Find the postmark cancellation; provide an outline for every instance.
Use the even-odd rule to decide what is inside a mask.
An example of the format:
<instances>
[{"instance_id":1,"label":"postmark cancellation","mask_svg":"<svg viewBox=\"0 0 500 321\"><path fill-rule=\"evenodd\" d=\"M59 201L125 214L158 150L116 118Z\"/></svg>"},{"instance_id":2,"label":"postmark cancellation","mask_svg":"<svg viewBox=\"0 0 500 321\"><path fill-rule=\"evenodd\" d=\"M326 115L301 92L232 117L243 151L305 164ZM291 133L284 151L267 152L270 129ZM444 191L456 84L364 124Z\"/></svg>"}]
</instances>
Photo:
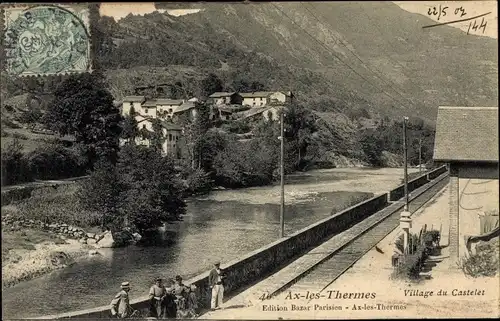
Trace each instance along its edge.
<instances>
[{"instance_id":1,"label":"postmark cancellation","mask_svg":"<svg viewBox=\"0 0 500 321\"><path fill-rule=\"evenodd\" d=\"M4 43L5 71L12 76L44 76L85 72L90 72L92 67L91 58L91 43L89 9L87 5L74 4L70 5L44 5L4 7Z\"/></svg>"}]
</instances>

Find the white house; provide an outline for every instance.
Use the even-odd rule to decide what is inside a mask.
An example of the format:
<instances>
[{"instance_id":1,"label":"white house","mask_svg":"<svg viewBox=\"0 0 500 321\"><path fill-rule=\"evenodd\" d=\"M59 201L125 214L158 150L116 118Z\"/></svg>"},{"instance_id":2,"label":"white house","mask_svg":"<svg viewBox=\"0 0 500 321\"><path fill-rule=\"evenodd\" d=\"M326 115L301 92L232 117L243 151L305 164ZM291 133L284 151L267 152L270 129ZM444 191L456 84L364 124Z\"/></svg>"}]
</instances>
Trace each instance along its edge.
<instances>
[{"instance_id":1,"label":"white house","mask_svg":"<svg viewBox=\"0 0 500 321\"><path fill-rule=\"evenodd\" d=\"M144 96L127 96L123 98L122 105L122 115L129 115L132 108L133 106L134 111L137 112L142 109L141 104L146 100Z\"/></svg>"},{"instance_id":2,"label":"white house","mask_svg":"<svg viewBox=\"0 0 500 321\"><path fill-rule=\"evenodd\" d=\"M184 100L164 99L156 99L155 101L156 107L158 111L158 117L164 120L166 120L171 119L176 109L180 107L185 101Z\"/></svg>"},{"instance_id":3,"label":"white house","mask_svg":"<svg viewBox=\"0 0 500 321\"><path fill-rule=\"evenodd\" d=\"M122 106L122 116L129 116L133 107L140 134L138 138L136 136L135 143L141 145L150 146L150 136L153 132L153 120L158 119L160 120L164 137L164 141L162 145L162 151L164 155L171 155L178 157L180 153L180 145L179 140L182 135L182 128L172 122L173 118L186 114L192 119L197 116L196 103L191 101L168 99L154 99L146 100L144 96L128 96L123 99ZM120 144L126 144L125 139Z\"/></svg>"},{"instance_id":4,"label":"white house","mask_svg":"<svg viewBox=\"0 0 500 321\"><path fill-rule=\"evenodd\" d=\"M169 155L178 158L180 153L182 141L180 140L182 136L182 127L179 126L169 121L160 121L162 129L163 138L162 149L162 155ZM139 135L135 139L135 143L138 145L151 146L151 136L153 133L153 119L149 118L142 118L141 116L137 116L138 122L139 131ZM122 146L126 142L122 141Z\"/></svg>"},{"instance_id":5,"label":"white house","mask_svg":"<svg viewBox=\"0 0 500 321\"><path fill-rule=\"evenodd\" d=\"M240 93L243 99L242 105L247 105L253 107L264 107L269 104L280 104L289 103L294 94L291 92L284 93L279 91L275 92L259 91L260 92L244 93Z\"/></svg>"},{"instance_id":6,"label":"white house","mask_svg":"<svg viewBox=\"0 0 500 321\"><path fill-rule=\"evenodd\" d=\"M270 97L271 93L269 92L254 92L250 93L243 93L239 94L243 97L243 100L242 104L245 105L253 107L263 107L267 105L270 101Z\"/></svg>"},{"instance_id":7,"label":"white house","mask_svg":"<svg viewBox=\"0 0 500 321\"><path fill-rule=\"evenodd\" d=\"M293 96L293 93L290 91L286 93L277 91L279 92L274 92L270 94L269 99L270 99L270 103L276 103L280 104L285 103L289 103L291 100Z\"/></svg>"}]
</instances>

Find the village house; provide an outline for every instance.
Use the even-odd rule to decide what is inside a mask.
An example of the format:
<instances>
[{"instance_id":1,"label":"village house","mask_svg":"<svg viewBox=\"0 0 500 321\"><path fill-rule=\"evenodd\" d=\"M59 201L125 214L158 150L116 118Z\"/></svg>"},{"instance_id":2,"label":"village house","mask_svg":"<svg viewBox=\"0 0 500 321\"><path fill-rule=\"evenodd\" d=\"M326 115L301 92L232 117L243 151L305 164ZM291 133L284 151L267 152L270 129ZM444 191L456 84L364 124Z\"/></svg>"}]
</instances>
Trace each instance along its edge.
<instances>
[{"instance_id":1,"label":"village house","mask_svg":"<svg viewBox=\"0 0 500 321\"><path fill-rule=\"evenodd\" d=\"M129 115L131 110L133 110L136 112L140 111L142 107L142 103L146 100L144 96L128 96L123 99L122 104L122 115Z\"/></svg>"},{"instance_id":2,"label":"village house","mask_svg":"<svg viewBox=\"0 0 500 321\"><path fill-rule=\"evenodd\" d=\"M177 157L180 153L179 149L183 149L182 142L182 128L172 122L178 120L182 115L186 115L189 119L193 120L197 114L196 106L197 98L192 98L188 101L183 100L165 99L161 98L148 100L143 96L126 96L122 102L122 116L130 115L132 110L134 111L134 116L137 121L140 134L136 139L136 143L142 145L150 146L150 137L153 132L153 120L159 118L165 140L162 146L162 153L165 155L171 155ZM122 146L127 141L121 141Z\"/></svg>"},{"instance_id":3,"label":"village house","mask_svg":"<svg viewBox=\"0 0 500 321\"><path fill-rule=\"evenodd\" d=\"M241 93L243 100L242 104L245 105L253 107L263 107L269 103L270 101L270 97L271 93L269 92L253 92L249 93Z\"/></svg>"},{"instance_id":4,"label":"village house","mask_svg":"<svg viewBox=\"0 0 500 321\"><path fill-rule=\"evenodd\" d=\"M282 104L289 103L293 97L292 92L284 93L280 92L256 91L258 92L244 93L239 93L243 98L242 104L253 107L264 107L270 104Z\"/></svg>"},{"instance_id":5,"label":"village house","mask_svg":"<svg viewBox=\"0 0 500 321\"><path fill-rule=\"evenodd\" d=\"M179 158L181 151L182 147L182 127L179 126L169 121L165 121L161 120L160 123L162 129L163 137L163 142L161 148L163 156L169 155L175 158ZM135 143L138 145L151 146L151 138L153 134L153 118L146 118L138 116L139 135L135 139ZM122 146L123 144L126 142L122 142Z\"/></svg>"},{"instance_id":6,"label":"village house","mask_svg":"<svg viewBox=\"0 0 500 321\"><path fill-rule=\"evenodd\" d=\"M196 103L191 101L187 101L180 105L180 106L173 110L173 114L172 118L175 122L179 120L181 116L186 116L188 120L192 121L196 118L197 114Z\"/></svg>"},{"instance_id":7,"label":"village house","mask_svg":"<svg viewBox=\"0 0 500 321\"><path fill-rule=\"evenodd\" d=\"M239 93L233 92L216 92L212 94L209 97L208 102L217 105L227 105L238 104L242 104L243 99Z\"/></svg>"},{"instance_id":8,"label":"village house","mask_svg":"<svg viewBox=\"0 0 500 321\"><path fill-rule=\"evenodd\" d=\"M499 176L498 167L499 163L498 146L498 107L439 107L437 119L434 153L434 161L448 163L450 173L449 190L449 248L452 267L457 267L457 262L467 254L467 241L469 237L484 235L490 232L493 228L498 227L499 193Z\"/></svg>"}]
</instances>

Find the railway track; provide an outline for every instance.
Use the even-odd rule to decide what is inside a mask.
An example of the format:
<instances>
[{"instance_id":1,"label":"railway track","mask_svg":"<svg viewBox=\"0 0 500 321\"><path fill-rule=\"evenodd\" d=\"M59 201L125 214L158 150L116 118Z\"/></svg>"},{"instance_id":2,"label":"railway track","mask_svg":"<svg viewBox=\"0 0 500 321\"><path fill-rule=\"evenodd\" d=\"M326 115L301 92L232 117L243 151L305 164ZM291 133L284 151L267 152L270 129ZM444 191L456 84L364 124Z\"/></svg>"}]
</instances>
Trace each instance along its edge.
<instances>
[{"instance_id":1,"label":"railway track","mask_svg":"<svg viewBox=\"0 0 500 321\"><path fill-rule=\"evenodd\" d=\"M279 292L273 294L279 297L283 296L290 291L295 292L316 291L321 293L365 254L396 228L398 228L401 209L384 218L373 225L336 252L328 259L311 269L294 283L290 284L286 287L281 288ZM413 199L409 204L409 210L413 213L434 197L441 189L445 187L448 181L445 176L434 185Z\"/></svg>"}]
</instances>

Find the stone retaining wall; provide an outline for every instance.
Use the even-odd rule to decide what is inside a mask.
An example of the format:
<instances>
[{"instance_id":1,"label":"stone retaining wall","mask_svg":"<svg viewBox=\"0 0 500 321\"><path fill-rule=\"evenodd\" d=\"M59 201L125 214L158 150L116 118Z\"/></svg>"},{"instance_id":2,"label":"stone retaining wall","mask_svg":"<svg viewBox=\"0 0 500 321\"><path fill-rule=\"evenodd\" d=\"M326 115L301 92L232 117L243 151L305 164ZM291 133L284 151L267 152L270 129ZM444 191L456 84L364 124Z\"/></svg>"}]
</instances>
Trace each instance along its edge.
<instances>
[{"instance_id":1,"label":"stone retaining wall","mask_svg":"<svg viewBox=\"0 0 500 321\"><path fill-rule=\"evenodd\" d=\"M20 218L10 215L2 216L1 221L2 227L15 231L20 230L24 228L36 228L44 230L54 234L55 235L72 239L80 239L82 243L91 243L96 241L98 236L94 233L86 233L83 229L76 227L63 223L54 223L50 224L36 220Z\"/></svg>"},{"instance_id":2,"label":"stone retaining wall","mask_svg":"<svg viewBox=\"0 0 500 321\"><path fill-rule=\"evenodd\" d=\"M442 174L446 172L446 166L442 166L428 173L422 175L408 182L408 191L411 192L420 187L424 185L430 181L438 177ZM389 201L396 201L400 199L404 196L404 183L396 188L389 192Z\"/></svg>"},{"instance_id":3,"label":"stone retaining wall","mask_svg":"<svg viewBox=\"0 0 500 321\"><path fill-rule=\"evenodd\" d=\"M227 274L225 292L229 295L250 284L261 279L272 272L278 270L291 259L299 256L308 250L322 243L325 239L349 228L387 206L390 197L398 196L401 186L390 192L376 196L352 207L319 221L284 238L278 240L249 253L241 258L236 259L221 266ZM208 283L209 270L186 281L186 284L192 284L197 285L201 308L208 307L211 294ZM109 305L96 308L45 317L53 319L58 318L109 318ZM133 308L143 311L149 309L149 302L147 297L142 297L131 301ZM426 183L428 173L409 182L410 191L422 186Z\"/></svg>"}]
</instances>

